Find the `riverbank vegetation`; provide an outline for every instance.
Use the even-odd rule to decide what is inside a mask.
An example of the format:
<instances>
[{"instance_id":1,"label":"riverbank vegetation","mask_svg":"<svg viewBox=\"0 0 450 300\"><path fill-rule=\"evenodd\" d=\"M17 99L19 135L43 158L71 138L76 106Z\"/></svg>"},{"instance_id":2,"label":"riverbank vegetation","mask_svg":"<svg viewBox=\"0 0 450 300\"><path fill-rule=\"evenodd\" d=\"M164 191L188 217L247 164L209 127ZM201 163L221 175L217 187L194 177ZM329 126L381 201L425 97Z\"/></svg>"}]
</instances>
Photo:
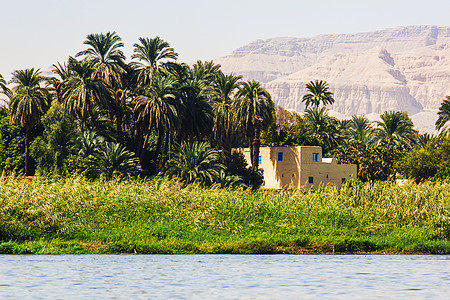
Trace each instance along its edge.
<instances>
[{"instance_id":1,"label":"riverbank vegetation","mask_svg":"<svg viewBox=\"0 0 450 300\"><path fill-rule=\"evenodd\" d=\"M82 177L53 179L37 177L30 182L22 178L2 177L0 181L0 253L34 253L38 254L77 253L261 253L424 253L450 254L450 183L441 181L399 186L389 181L372 184L353 181L346 182L341 189L329 188L313 191L285 190L277 192L230 189L222 189L216 186L205 188L195 184L184 186L180 182L162 178L150 180L90 181Z\"/></svg>"},{"instance_id":2,"label":"riverbank vegetation","mask_svg":"<svg viewBox=\"0 0 450 300\"><path fill-rule=\"evenodd\" d=\"M0 90L8 99L8 106L0 108L0 244L0 253L318 253L346 252L403 253L449 253L449 211L450 139L446 125L450 117L448 95L441 105L436 126L439 136L418 133L406 112L390 111L382 113L380 121L371 122L364 116L353 116L351 120L339 120L330 116L326 106L335 102L327 82L316 80L305 84L309 94L298 100L305 102L306 109L303 116L276 106L261 83L252 80L244 81L240 75L223 73L219 64L198 61L192 65L177 62L178 53L162 38L142 38L134 45L130 63L126 62L121 39L114 31L103 34L89 34L84 42L86 49L68 58L67 62L54 64L51 76L33 68L14 71L8 83L0 74ZM340 162L358 164L358 181L350 181L340 190L331 188L314 191L290 190L276 192L258 190L263 183L262 171L258 167L259 147L264 146L321 145L324 155L335 156ZM396 186L393 182L399 176L415 179L420 185ZM250 167L241 155L231 150L238 147L250 147Z\"/></svg>"}]
</instances>

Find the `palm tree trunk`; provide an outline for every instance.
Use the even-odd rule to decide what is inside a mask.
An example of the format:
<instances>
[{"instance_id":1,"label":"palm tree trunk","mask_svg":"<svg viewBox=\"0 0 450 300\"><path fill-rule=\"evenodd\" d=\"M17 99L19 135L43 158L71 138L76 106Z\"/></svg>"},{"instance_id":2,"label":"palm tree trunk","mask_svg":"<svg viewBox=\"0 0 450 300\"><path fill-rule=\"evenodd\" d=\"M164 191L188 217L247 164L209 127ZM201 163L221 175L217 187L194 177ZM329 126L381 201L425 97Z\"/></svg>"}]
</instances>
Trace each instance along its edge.
<instances>
[{"instance_id":1,"label":"palm tree trunk","mask_svg":"<svg viewBox=\"0 0 450 300\"><path fill-rule=\"evenodd\" d=\"M117 120L116 129L118 137L118 142L121 143L122 143L122 125L121 127L122 121L121 115L119 112L117 115Z\"/></svg>"},{"instance_id":2,"label":"palm tree trunk","mask_svg":"<svg viewBox=\"0 0 450 300\"><path fill-rule=\"evenodd\" d=\"M171 153L173 141L173 133L169 133L167 136L167 149L165 153L167 153L168 154L167 159L170 159L171 157Z\"/></svg>"},{"instance_id":3,"label":"palm tree trunk","mask_svg":"<svg viewBox=\"0 0 450 300\"><path fill-rule=\"evenodd\" d=\"M139 159L141 164L141 166L144 160L145 150L148 140L150 134L150 130L148 128L146 133L145 138L142 143L142 145L140 149Z\"/></svg>"},{"instance_id":4,"label":"palm tree trunk","mask_svg":"<svg viewBox=\"0 0 450 300\"><path fill-rule=\"evenodd\" d=\"M91 106L89 104L88 108L88 112L92 121L93 124L96 129L97 132L99 132L99 127L96 119L95 118L93 113L92 110Z\"/></svg>"},{"instance_id":5,"label":"palm tree trunk","mask_svg":"<svg viewBox=\"0 0 450 300\"><path fill-rule=\"evenodd\" d=\"M32 176L31 169L30 159L29 152L29 146L30 142L31 130L30 125L27 123L25 126L25 176Z\"/></svg>"},{"instance_id":6,"label":"palm tree trunk","mask_svg":"<svg viewBox=\"0 0 450 300\"><path fill-rule=\"evenodd\" d=\"M121 143L122 143L122 105L124 96L124 92L122 90L118 90L115 94L116 100L116 129L118 137L118 142Z\"/></svg>"},{"instance_id":7,"label":"palm tree trunk","mask_svg":"<svg viewBox=\"0 0 450 300\"><path fill-rule=\"evenodd\" d=\"M158 132L159 130L158 137L156 148L156 156L158 157L159 153L160 154L162 146L162 142L164 133L162 126L159 126ZM158 170L159 165L158 165L159 163L156 159L156 166Z\"/></svg>"},{"instance_id":8,"label":"palm tree trunk","mask_svg":"<svg viewBox=\"0 0 450 300\"><path fill-rule=\"evenodd\" d=\"M253 144L253 139L254 138L250 139L249 145L250 159L250 163L253 168L254 157Z\"/></svg>"},{"instance_id":9,"label":"palm tree trunk","mask_svg":"<svg viewBox=\"0 0 450 300\"><path fill-rule=\"evenodd\" d=\"M255 124L254 127L254 135L251 143L252 145L251 154L252 152L252 166L254 169L258 169L259 165L259 161L260 143L260 131L261 129L260 124Z\"/></svg>"},{"instance_id":10,"label":"palm tree trunk","mask_svg":"<svg viewBox=\"0 0 450 300\"><path fill-rule=\"evenodd\" d=\"M232 143L231 139L232 133L232 129L231 131L230 126L225 127L229 129L224 131L224 134L220 137L219 137L221 144L222 142L221 147L223 154L224 159L227 161L231 158L231 157L232 146L231 148Z\"/></svg>"},{"instance_id":11,"label":"palm tree trunk","mask_svg":"<svg viewBox=\"0 0 450 300\"><path fill-rule=\"evenodd\" d=\"M143 134L144 136L144 129L143 122L137 122L136 127L136 151L135 153L139 158L141 153L143 141L144 139Z\"/></svg>"}]
</instances>

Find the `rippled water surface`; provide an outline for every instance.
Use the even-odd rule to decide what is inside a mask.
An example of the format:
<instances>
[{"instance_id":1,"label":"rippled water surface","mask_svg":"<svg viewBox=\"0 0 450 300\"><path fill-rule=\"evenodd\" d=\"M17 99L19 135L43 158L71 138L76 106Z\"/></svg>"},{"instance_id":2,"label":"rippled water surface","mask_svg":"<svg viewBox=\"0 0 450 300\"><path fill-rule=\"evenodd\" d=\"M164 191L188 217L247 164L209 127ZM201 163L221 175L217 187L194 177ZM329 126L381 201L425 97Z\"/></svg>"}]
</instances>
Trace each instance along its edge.
<instances>
[{"instance_id":1,"label":"rippled water surface","mask_svg":"<svg viewBox=\"0 0 450 300\"><path fill-rule=\"evenodd\" d=\"M138 298L215 299L404 299L450 299L450 256L342 255L146 255L71 255L49 256L45 255L25 256L0 255L0 298L23 299Z\"/></svg>"}]
</instances>

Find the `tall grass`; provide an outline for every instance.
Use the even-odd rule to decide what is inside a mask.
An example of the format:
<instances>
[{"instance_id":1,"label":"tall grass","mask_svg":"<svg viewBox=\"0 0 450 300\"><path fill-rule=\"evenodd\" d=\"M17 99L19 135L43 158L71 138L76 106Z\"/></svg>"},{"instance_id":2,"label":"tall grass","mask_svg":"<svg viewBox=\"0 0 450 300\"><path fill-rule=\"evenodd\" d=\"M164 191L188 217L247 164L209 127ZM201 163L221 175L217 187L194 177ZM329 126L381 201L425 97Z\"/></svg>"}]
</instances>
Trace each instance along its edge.
<instances>
[{"instance_id":1,"label":"tall grass","mask_svg":"<svg viewBox=\"0 0 450 300\"><path fill-rule=\"evenodd\" d=\"M425 183L420 185L413 184L400 187L390 182L379 182L373 185L350 181L340 189L328 188L315 191L284 190L279 192L256 192L202 187L195 185L184 187L179 182L165 179L110 181L90 181L80 177L64 179L50 178L36 178L31 182L15 177L1 177L0 182L0 252L7 253L282 253L372 252L407 253L450 253L450 182Z\"/></svg>"}]
</instances>

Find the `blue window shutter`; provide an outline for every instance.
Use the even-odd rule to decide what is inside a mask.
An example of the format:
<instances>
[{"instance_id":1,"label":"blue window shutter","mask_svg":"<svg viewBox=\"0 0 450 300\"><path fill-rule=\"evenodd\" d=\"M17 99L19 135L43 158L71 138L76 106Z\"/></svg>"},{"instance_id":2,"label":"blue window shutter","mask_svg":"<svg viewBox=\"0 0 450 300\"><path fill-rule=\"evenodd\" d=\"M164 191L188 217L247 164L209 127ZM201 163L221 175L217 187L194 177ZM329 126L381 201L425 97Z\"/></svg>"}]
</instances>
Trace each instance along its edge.
<instances>
[{"instance_id":1,"label":"blue window shutter","mask_svg":"<svg viewBox=\"0 0 450 300\"><path fill-rule=\"evenodd\" d=\"M283 152L278 152L278 161L283 161Z\"/></svg>"},{"instance_id":2,"label":"blue window shutter","mask_svg":"<svg viewBox=\"0 0 450 300\"><path fill-rule=\"evenodd\" d=\"M262 164L262 156L259 156L258 159L258 164Z\"/></svg>"}]
</instances>

